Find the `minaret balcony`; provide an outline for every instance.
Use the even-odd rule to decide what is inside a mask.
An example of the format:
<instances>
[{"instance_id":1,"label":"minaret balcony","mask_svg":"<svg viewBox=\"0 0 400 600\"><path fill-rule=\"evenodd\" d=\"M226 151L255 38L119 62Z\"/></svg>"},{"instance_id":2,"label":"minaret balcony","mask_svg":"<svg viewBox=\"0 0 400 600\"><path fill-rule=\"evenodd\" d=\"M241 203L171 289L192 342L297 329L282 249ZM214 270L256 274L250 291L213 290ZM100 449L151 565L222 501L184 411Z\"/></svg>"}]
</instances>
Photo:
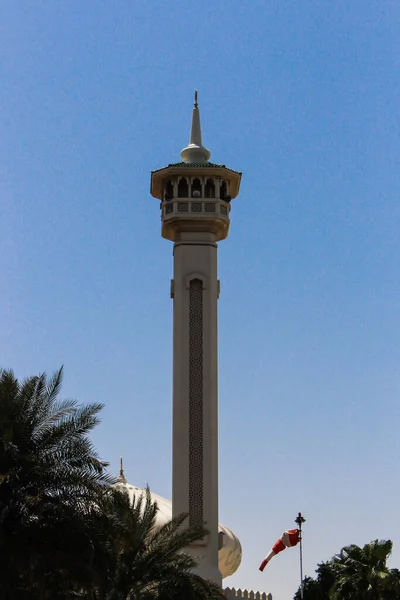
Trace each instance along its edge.
<instances>
[{"instance_id":1,"label":"minaret balcony","mask_svg":"<svg viewBox=\"0 0 400 600\"><path fill-rule=\"evenodd\" d=\"M162 236L175 242L180 231L210 231L215 233L217 242L227 237L230 222L229 215L231 207L229 202L226 202L220 199L188 198L174 198L174 199L163 201L161 205Z\"/></svg>"},{"instance_id":2,"label":"minaret balcony","mask_svg":"<svg viewBox=\"0 0 400 600\"><path fill-rule=\"evenodd\" d=\"M227 238L229 227L230 202L238 195L241 179L241 173L231 169L222 164L210 162L210 152L202 143L200 120L200 114L198 106L198 95L196 90L189 144L181 152L181 161L177 163L171 163L165 167L152 171L150 189L151 195L161 201L162 237L175 242L181 240L184 232L197 232L210 233L215 236L215 242ZM198 235L199 241L204 236Z\"/></svg>"}]
</instances>

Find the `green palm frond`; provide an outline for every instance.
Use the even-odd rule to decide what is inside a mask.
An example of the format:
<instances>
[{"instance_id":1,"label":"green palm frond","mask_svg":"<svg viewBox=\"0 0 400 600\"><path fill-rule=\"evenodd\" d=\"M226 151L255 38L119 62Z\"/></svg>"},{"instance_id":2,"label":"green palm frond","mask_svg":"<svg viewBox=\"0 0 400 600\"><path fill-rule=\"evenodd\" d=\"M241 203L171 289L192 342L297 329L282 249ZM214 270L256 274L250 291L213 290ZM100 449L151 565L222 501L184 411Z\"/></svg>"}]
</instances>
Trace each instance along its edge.
<instances>
[{"instance_id":1,"label":"green palm frond","mask_svg":"<svg viewBox=\"0 0 400 600\"><path fill-rule=\"evenodd\" d=\"M348 599L353 600L380 600L384 598L385 591L392 583L389 570L386 563L392 549L392 542L388 540L374 540L362 547L355 545L345 546L338 555L334 557L332 564L335 575L335 581L331 591L331 599L336 600Z\"/></svg>"},{"instance_id":2,"label":"green palm frond","mask_svg":"<svg viewBox=\"0 0 400 600\"><path fill-rule=\"evenodd\" d=\"M0 371L0 555L5 558L0 562L0 598L7 600L47 600L79 598L83 600L129 600L223 600L221 588L195 574L196 561L188 552L188 546L207 535L203 527L187 527L187 515L179 515L157 530L158 505L152 500L149 488L131 504L127 494L119 488L109 486L116 481L106 471L107 463L101 460L88 436L99 422L100 404L81 406L74 400L59 400L63 372L61 368L51 377L41 374L19 382L11 371Z\"/></svg>"},{"instance_id":3,"label":"green palm frond","mask_svg":"<svg viewBox=\"0 0 400 600\"><path fill-rule=\"evenodd\" d=\"M115 490L105 496L104 501L111 521L114 534L113 543L107 546L107 551L112 553L112 558L108 564L114 563L108 575L106 600L137 598L144 600L180 599L184 597L188 600L215 598L220 600L223 596L220 588L192 573L197 564L193 557L187 553L187 546L203 537L206 533L203 527L192 528L185 526L187 515L181 515L173 519L157 530L155 526L158 509L157 504L151 500L150 490L146 489L145 494L135 497L131 505L127 495L123 491Z\"/></svg>"},{"instance_id":4,"label":"green palm frond","mask_svg":"<svg viewBox=\"0 0 400 600\"><path fill-rule=\"evenodd\" d=\"M103 490L114 479L105 471L106 463L100 460L87 436L99 421L100 403L82 407L74 400L59 400L62 381L62 368L49 378L44 374L28 378L19 383L12 371L0 371L0 554L6 558L0 562L0 597L7 598L3 585L14 586L12 597L24 598L24 584L30 591L32 600L36 598L34 590L40 590L40 599L48 597L45 591L49 586L54 594L48 598L61 597L56 590L61 587L71 593L95 579L92 567L95 535L94 518L91 514L91 507L95 506Z\"/></svg>"}]
</instances>

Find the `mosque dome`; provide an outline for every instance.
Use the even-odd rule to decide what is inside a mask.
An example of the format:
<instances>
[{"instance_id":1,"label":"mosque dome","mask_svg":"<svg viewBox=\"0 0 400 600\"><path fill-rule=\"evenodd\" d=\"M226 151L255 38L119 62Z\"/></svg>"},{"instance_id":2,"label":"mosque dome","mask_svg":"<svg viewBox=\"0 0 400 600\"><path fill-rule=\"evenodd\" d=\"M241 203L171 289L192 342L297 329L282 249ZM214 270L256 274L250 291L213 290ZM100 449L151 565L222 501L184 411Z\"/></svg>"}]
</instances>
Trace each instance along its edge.
<instances>
[{"instance_id":1,"label":"mosque dome","mask_svg":"<svg viewBox=\"0 0 400 600\"><path fill-rule=\"evenodd\" d=\"M222 539L222 546L219 551L218 556L218 564L222 577L225 578L235 573L240 566L242 555L242 548L239 540L231 530L223 525L219 524L219 532L223 534ZM158 509L156 524L156 529L160 528L172 519L172 502L150 491L152 501L157 503ZM125 478L121 468L121 473L117 480L116 487L128 493L130 501L133 502L134 498L138 499L142 495L146 493L145 489L139 488L129 484Z\"/></svg>"}]
</instances>

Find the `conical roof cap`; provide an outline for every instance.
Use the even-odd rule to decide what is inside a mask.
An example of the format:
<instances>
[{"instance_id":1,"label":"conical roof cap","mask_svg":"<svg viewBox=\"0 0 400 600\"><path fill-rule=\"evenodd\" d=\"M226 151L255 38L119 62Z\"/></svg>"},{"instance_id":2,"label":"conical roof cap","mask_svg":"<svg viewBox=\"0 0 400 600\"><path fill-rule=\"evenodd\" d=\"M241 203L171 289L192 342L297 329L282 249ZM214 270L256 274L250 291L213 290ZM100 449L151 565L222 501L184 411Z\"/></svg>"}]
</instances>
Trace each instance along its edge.
<instances>
[{"instance_id":1,"label":"conical roof cap","mask_svg":"<svg viewBox=\"0 0 400 600\"><path fill-rule=\"evenodd\" d=\"M200 113L198 105L198 92L196 89L195 94L194 105L192 115L192 120L189 143L188 146L183 149L180 154L182 159L185 163L203 163L209 161L211 154L209 150L202 145L202 138L200 117Z\"/></svg>"}]
</instances>

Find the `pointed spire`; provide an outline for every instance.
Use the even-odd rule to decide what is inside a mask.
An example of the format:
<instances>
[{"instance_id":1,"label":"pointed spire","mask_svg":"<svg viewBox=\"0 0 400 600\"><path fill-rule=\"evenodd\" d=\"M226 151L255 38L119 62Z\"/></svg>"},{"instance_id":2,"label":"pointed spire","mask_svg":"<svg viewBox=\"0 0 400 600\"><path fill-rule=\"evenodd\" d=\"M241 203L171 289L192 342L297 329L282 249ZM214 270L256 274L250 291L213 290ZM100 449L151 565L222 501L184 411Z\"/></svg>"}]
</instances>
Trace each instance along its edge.
<instances>
[{"instance_id":1,"label":"pointed spire","mask_svg":"<svg viewBox=\"0 0 400 600\"><path fill-rule=\"evenodd\" d=\"M118 477L117 478L117 483L122 483L126 484L127 482L127 481L124 474L123 465L123 460L121 456L120 459L120 472Z\"/></svg>"},{"instance_id":2,"label":"pointed spire","mask_svg":"<svg viewBox=\"0 0 400 600\"><path fill-rule=\"evenodd\" d=\"M211 155L209 150L202 145L202 139L200 117L200 113L198 105L198 91L195 90L194 106L192 114L192 121L190 135L189 145L181 151L181 156L183 161L189 163L199 163L208 162Z\"/></svg>"}]
</instances>

